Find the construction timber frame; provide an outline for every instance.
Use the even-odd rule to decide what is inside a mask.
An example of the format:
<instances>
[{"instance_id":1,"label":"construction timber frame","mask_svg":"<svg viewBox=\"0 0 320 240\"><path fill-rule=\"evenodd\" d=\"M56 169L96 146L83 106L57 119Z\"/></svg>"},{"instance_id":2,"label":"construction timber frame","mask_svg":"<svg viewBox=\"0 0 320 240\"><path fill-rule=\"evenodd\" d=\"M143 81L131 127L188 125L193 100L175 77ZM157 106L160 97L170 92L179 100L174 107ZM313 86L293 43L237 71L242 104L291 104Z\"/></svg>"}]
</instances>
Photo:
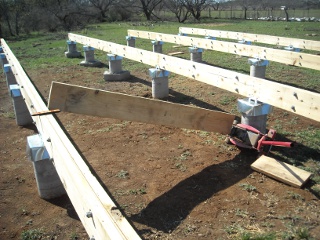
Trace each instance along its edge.
<instances>
[{"instance_id":1,"label":"construction timber frame","mask_svg":"<svg viewBox=\"0 0 320 240\"><path fill-rule=\"evenodd\" d=\"M263 102L285 110L314 120L319 122L320 116L320 94L294 87L263 79L254 77L217 67L195 62L188 60L136 48L85 36L69 33L68 36L70 40L86 45L91 46L97 49L117 55L152 66L156 66L161 69L173 72L191 79L197 80L222 89L248 97L254 97Z\"/></svg>"},{"instance_id":2,"label":"construction timber frame","mask_svg":"<svg viewBox=\"0 0 320 240\"><path fill-rule=\"evenodd\" d=\"M201 35L205 36L209 36L228 39L241 40L264 43L273 45L284 46L292 46L296 48L313 50L320 51L320 45L319 41L308 40L304 39L290 38L276 36L257 34L246 33L238 32L226 31L206 29L195 28L179 27L179 33L184 34Z\"/></svg>"},{"instance_id":3,"label":"construction timber frame","mask_svg":"<svg viewBox=\"0 0 320 240\"><path fill-rule=\"evenodd\" d=\"M134 37L161 41L171 43L179 44L185 46L196 46L194 47L229 53L243 56L263 59L290 65L318 70L320 70L320 56L316 55L299 52L289 51L281 49L275 49L264 47L252 45L208 39L178 35L168 34L153 32L133 30L128 30L128 35ZM320 49L320 42L314 41L314 45L318 44Z\"/></svg>"},{"instance_id":4,"label":"construction timber frame","mask_svg":"<svg viewBox=\"0 0 320 240\"><path fill-rule=\"evenodd\" d=\"M139 236L123 215L92 173L81 156L60 126L53 114L40 115L31 116L42 138L51 159L53 159L56 170L73 205L83 225L91 239L103 240L108 239L141 239ZM48 109L41 97L18 61L10 49L5 40L1 39L1 45L12 70L20 87L21 93L25 101L31 115L40 112L47 112Z\"/></svg>"}]
</instances>

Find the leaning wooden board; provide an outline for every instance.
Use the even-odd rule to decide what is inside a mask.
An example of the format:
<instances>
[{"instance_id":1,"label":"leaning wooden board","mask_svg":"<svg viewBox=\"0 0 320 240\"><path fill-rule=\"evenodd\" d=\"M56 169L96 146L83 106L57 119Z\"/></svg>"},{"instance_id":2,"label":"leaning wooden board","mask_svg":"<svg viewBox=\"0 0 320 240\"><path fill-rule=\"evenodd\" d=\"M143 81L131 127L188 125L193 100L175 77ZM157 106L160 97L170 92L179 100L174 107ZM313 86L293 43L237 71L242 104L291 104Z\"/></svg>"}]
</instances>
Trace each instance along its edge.
<instances>
[{"instance_id":1,"label":"leaning wooden board","mask_svg":"<svg viewBox=\"0 0 320 240\"><path fill-rule=\"evenodd\" d=\"M228 134L230 132L235 115L217 111L163 101L139 97L118 93L61 83L56 82L52 82L49 100L49 108L52 109L58 108L62 111L88 115L140 122L184 128Z\"/></svg>"},{"instance_id":2,"label":"leaning wooden board","mask_svg":"<svg viewBox=\"0 0 320 240\"><path fill-rule=\"evenodd\" d=\"M302 187L308 180L311 176L312 175L311 173L283 162L277 160L273 158L262 155L262 156L251 165L251 168L268 176L295 187Z\"/></svg>"}]
</instances>

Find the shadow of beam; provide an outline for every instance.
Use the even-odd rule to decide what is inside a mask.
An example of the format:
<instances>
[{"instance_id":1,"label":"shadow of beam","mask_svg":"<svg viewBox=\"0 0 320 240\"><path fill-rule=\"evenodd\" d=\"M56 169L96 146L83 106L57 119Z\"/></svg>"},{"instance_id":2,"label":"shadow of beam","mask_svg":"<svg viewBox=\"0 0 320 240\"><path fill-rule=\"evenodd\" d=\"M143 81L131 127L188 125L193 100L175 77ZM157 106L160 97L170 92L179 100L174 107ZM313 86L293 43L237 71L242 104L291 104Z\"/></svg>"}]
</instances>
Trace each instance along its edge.
<instances>
[{"instance_id":1,"label":"shadow of beam","mask_svg":"<svg viewBox=\"0 0 320 240\"><path fill-rule=\"evenodd\" d=\"M129 219L134 222L138 222L164 232L168 233L174 230L185 219L195 207L219 192L233 185L246 177L253 172L250 167L251 163L256 160L257 155L252 151L247 150L242 152L230 160L225 161L221 163L209 166L205 168L200 172L193 175L188 178L183 180L172 188L152 201L141 211L137 215L132 215ZM238 171L240 167L242 171Z\"/></svg>"}]
</instances>

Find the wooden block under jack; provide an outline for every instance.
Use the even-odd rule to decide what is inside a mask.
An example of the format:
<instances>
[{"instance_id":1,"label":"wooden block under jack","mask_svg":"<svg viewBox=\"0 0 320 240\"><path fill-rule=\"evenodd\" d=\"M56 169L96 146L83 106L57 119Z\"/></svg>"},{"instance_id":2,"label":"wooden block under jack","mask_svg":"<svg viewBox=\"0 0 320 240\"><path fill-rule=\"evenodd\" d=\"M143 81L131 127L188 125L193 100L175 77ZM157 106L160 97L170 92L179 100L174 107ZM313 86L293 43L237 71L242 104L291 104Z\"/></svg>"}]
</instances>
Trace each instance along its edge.
<instances>
[{"instance_id":1,"label":"wooden block under jack","mask_svg":"<svg viewBox=\"0 0 320 240\"><path fill-rule=\"evenodd\" d=\"M297 187L301 188L308 180L311 177L312 173L306 171L298 168L286 163L277 160L273 158L262 155L262 156L258 158L255 162L251 164L251 168L268 176L295 187Z\"/></svg>"}]
</instances>

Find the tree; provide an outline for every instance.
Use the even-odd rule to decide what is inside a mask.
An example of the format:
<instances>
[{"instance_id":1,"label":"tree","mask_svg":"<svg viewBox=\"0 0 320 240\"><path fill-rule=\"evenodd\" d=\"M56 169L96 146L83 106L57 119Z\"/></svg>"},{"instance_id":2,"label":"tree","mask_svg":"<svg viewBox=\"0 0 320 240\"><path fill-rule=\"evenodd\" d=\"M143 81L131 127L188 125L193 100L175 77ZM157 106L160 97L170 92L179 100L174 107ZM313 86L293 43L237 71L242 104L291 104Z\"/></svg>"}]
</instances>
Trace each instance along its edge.
<instances>
[{"instance_id":1,"label":"tree","mask_svg":"<svg viewBox=\"0 0 320 240\"><path fill-rule=\"evenodd\" d=\"M165 5L171 12L175 14L175 17L179 20L177 21L181 23L185 22L190 15L191 14L188 10L183 4L181 0L167 0L165 3Z\"/></svg>"},{"instance_id":2,"label":"tree","mask_svg":"<svg viewBox=\"0 0 320 240\"><path fill-rule=\"evenodd\" d=\"M118 1L116 0L89 0L90 4L95 8L98 10L99 14L98 18L101 22L105 20L107 16L106 14L107 12L110 8L113 5Z\"/></svg>"},{"instance_id":3,"label":"tree","mask_svg":"<svg viewBox=\"0 0 320 240\"><path fill-rule=\"evenodd\" d=\"M207 6L207 0L181 0L186 9L187 9L196 20L200 20L202 10Z\"/></svg>"},{"instance_id":4,"label":"tree","mask_svg":"<svg viewBox=\"0 0 320 240\"><path fill-rule=\"evenodd\" d=\"M148 21L150 21L152 15L155 16L153 13L153 12L157 6L159 6L162 2L164 0L140 0L141 6L141 8Z\"/></svg>"}]
</instances>

